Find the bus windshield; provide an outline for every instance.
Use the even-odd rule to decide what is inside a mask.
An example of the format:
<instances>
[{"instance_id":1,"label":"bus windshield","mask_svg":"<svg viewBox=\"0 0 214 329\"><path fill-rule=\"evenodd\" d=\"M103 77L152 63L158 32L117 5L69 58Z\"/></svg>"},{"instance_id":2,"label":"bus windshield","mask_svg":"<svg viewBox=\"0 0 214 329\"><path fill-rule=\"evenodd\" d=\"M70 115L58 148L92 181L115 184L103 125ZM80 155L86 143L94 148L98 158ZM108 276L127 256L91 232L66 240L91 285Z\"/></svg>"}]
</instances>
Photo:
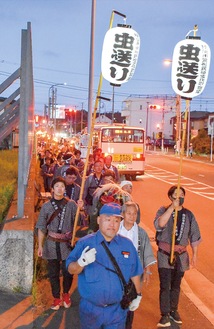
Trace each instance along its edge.
<instances>
[{"instance_id":1,"label":"bus windshield","mask_svg":"<svg viewBox=\"0 0 214 329\"><path fill-rule=\"evenodd\" d=\"M103 128L102 130L101 141L102 143L106 142L127 143L142 143L144 142L144 138L143 131L136 128L137 129L133 128Z\"/></svg>"}]
</instances>

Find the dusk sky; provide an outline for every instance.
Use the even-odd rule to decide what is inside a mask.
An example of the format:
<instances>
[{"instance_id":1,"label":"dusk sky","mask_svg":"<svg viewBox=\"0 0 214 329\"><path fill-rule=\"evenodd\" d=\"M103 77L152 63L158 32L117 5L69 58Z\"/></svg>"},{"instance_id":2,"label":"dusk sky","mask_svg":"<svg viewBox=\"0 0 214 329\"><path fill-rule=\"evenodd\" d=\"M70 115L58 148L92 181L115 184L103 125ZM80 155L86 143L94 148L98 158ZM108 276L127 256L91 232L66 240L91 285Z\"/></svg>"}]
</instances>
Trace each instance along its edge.
<instances>
[{"instance_id":1,"label":"dusk sky","mask_svg":"<svg viewBox=\"0 0 214 329\"><path fill-rule=\"evenodd\" d=\"M48 92L51 85L66 82L66 86L57 86L57 103L67 107L76 106L77 110L83 108L88 110L89 65L90 49L91 10L92 0L0 0L1 9L0 32L1 49L0 54L0 84L20 66L21 44L21 30L27 28L27 22L31 22L32 34L35 96L35 113L43 114L44 104L48 104ZM95 66L94 75L94 97L96 97L101 67L102 46L105 34L108 29L112 10L116 10L127 16L126 23L131 25L133 29L137 31L140 36L141 44L137 66L133 78L119 88L115 88L115 111L121 111L122 103L129 95L174 95L171 83L171 68L164 66L163 60L172 56L175 45L186 37L187 33L197 24L198 28L197 35L208 44L211 50L211 64L207 84L203 93L192 100L191 109L214 111L214 68L212 56L214 52L214 0L96 0L95 40L94 61ZM101 94L105 97L112 98L112 88L107 80L103 80ZM119 23L124 23L123 18L116 15L112 26L114 27ZM102 112L111 110L111 102L104 102ZM2 97L9 96L3 93Z\"/></svg>"}]
</instances>

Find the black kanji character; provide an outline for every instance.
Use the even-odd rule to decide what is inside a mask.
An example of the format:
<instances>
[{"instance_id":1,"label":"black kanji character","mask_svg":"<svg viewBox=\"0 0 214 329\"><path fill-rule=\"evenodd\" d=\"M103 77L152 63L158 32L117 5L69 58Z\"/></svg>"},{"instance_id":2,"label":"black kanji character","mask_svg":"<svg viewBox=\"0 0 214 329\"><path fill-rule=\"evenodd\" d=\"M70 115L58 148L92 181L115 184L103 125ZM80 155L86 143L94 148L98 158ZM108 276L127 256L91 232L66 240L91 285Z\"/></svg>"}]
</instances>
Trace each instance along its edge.
<instances>
[{"instance_id":1,"label":"black kanji character","mask_svg":"<svg viewBox=\"0 0 214 329\"><path fill-rule=\"evenodd\" d=\"M179 60L183 60L184 59L189 60L193 60L197 62L199 62L199 58L198 57L200 50L200 48L195 46L191 44L186 45L188 46L181 46L180 49L180 53Z\"/></svg>"},{"instance_id":2,"label":"black kanji character","mask_svg":"<svg viewBox=\"0 0 214 329\"><path fill-rule=\"evenodd\" d=\"M114 65L114 64L122 67L126 67L130 66L131 61L132 57L132 53L131 51L117 50L113 49L113 53L114 52L111 57L115 59L115 61L111 61L110 63Z\"/></svg>"},{"instance_id":3,"label":"black kanji character","mask_svg":"<svg viewBox=\"0 0 214 329\"><path fill-rule=\"evenodd\" d=\"M121 35L117 34L115 34L115 43L113 47L116 48L120 48L133 50L133 47L134 37L131 36L127 33L122 33Z\"/></svg>"},{"instance_id":4,"label":"black kanji character","mask_svg":"<svg viewBox=\"0 0 214 329\"><path fill-rule=\"evenodd\" d=\"M183 61L179 61L179 65L180 65L177 70L177 71L181 72L175 75L178 77L184 77L188 79L195 79L198 75L198 67L199 69L198 63L192 62Z\"/></svg>"},{"instance_id":5,"label":"black kanji character","mask_svg":"<svg viewBox=\"0 0 214 329\"><path fill-rule=\"evenodd\" d=\"M196 82L195 80L191 80L187 81L189 82L189 90L187 91L183 91L183 90L184 86L183 81L182 79L177 79L177 84L178 90L182 91L185 93L189 93L193 92L195 87Z\"/></svg>"}]
</instances>

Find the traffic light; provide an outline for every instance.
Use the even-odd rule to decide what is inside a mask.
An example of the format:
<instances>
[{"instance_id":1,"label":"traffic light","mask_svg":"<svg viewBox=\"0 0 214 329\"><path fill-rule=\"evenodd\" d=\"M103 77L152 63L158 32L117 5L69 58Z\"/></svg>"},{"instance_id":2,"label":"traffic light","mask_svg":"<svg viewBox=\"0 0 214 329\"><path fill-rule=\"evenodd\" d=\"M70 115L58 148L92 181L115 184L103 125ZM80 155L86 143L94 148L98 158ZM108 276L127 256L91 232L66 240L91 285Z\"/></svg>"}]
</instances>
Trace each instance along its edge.
<instances>
[{"instance_id":1,"label":"traffic light","mask_svg":"<svg viewBox=\"0 0 214 329\"><path fill-rule=\"evenodd\" d=\"M161 109L160 105L154 104L152 105L150 105L150 110L157 110Z\"/></svg>"},{"instance_id":2,"label":"traffic light","mask_svg":"<svg viewBox=\"0 0 214 329\"><path fill-rule=\"evenodd\" d=\"M161 139L162 139L162 132L159 132L158 134L158 138Z\"/></svg>"},{"instance_id":3,"label":"traffic light","mask_svg":"<svg viewBox=\"0 0 214 329\"><path fill-rule=\"evenodd\" d=\"M69 116L69 109L64 109L65 113L65 119L67 120Z\"/></svg>"},{"instance_id":4,"label":"traffic light","mask_svg":"<svg viewBox=\"0 0 214 329\"><path fill-rule=\"evenodd\" d=\"M76 110L71 108L67 108L63 111L65 111L65 117L66 121L71 121L71 120L75 114L76 112Z\"/></svg>"}]
</instances>

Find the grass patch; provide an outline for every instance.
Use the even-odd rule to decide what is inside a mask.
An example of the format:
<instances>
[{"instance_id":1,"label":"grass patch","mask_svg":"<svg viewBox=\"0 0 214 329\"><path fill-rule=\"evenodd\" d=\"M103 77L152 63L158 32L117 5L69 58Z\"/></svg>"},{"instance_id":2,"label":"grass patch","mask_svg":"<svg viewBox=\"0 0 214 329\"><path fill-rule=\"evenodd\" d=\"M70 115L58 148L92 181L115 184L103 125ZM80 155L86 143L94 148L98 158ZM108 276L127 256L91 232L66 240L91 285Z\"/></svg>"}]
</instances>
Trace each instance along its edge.
<instances>
[{"instance_id":1,"label":"grass patch","mask_svg":"<svg viewBox=\"0 0 214 329\"><path fill-rule=\"evenodd\" d=\"M18 172L18 150L4 150L0 151L0 170L1 174L0 187L0 224L4 219L6 215L8 210L14 193L17 186Z\"/></svg>"},{"instance_id":2,"label":"grass patch","mask_svg":"<svg viewBox=\"0 0 214 329\"><path fill-rule=\"evenodd\" d=\"M12 289L14 293L21 293L22 292L22 288L19 286L15 286L17 287L13 287L13 289Z\"/></svg>"}]
</instances>

